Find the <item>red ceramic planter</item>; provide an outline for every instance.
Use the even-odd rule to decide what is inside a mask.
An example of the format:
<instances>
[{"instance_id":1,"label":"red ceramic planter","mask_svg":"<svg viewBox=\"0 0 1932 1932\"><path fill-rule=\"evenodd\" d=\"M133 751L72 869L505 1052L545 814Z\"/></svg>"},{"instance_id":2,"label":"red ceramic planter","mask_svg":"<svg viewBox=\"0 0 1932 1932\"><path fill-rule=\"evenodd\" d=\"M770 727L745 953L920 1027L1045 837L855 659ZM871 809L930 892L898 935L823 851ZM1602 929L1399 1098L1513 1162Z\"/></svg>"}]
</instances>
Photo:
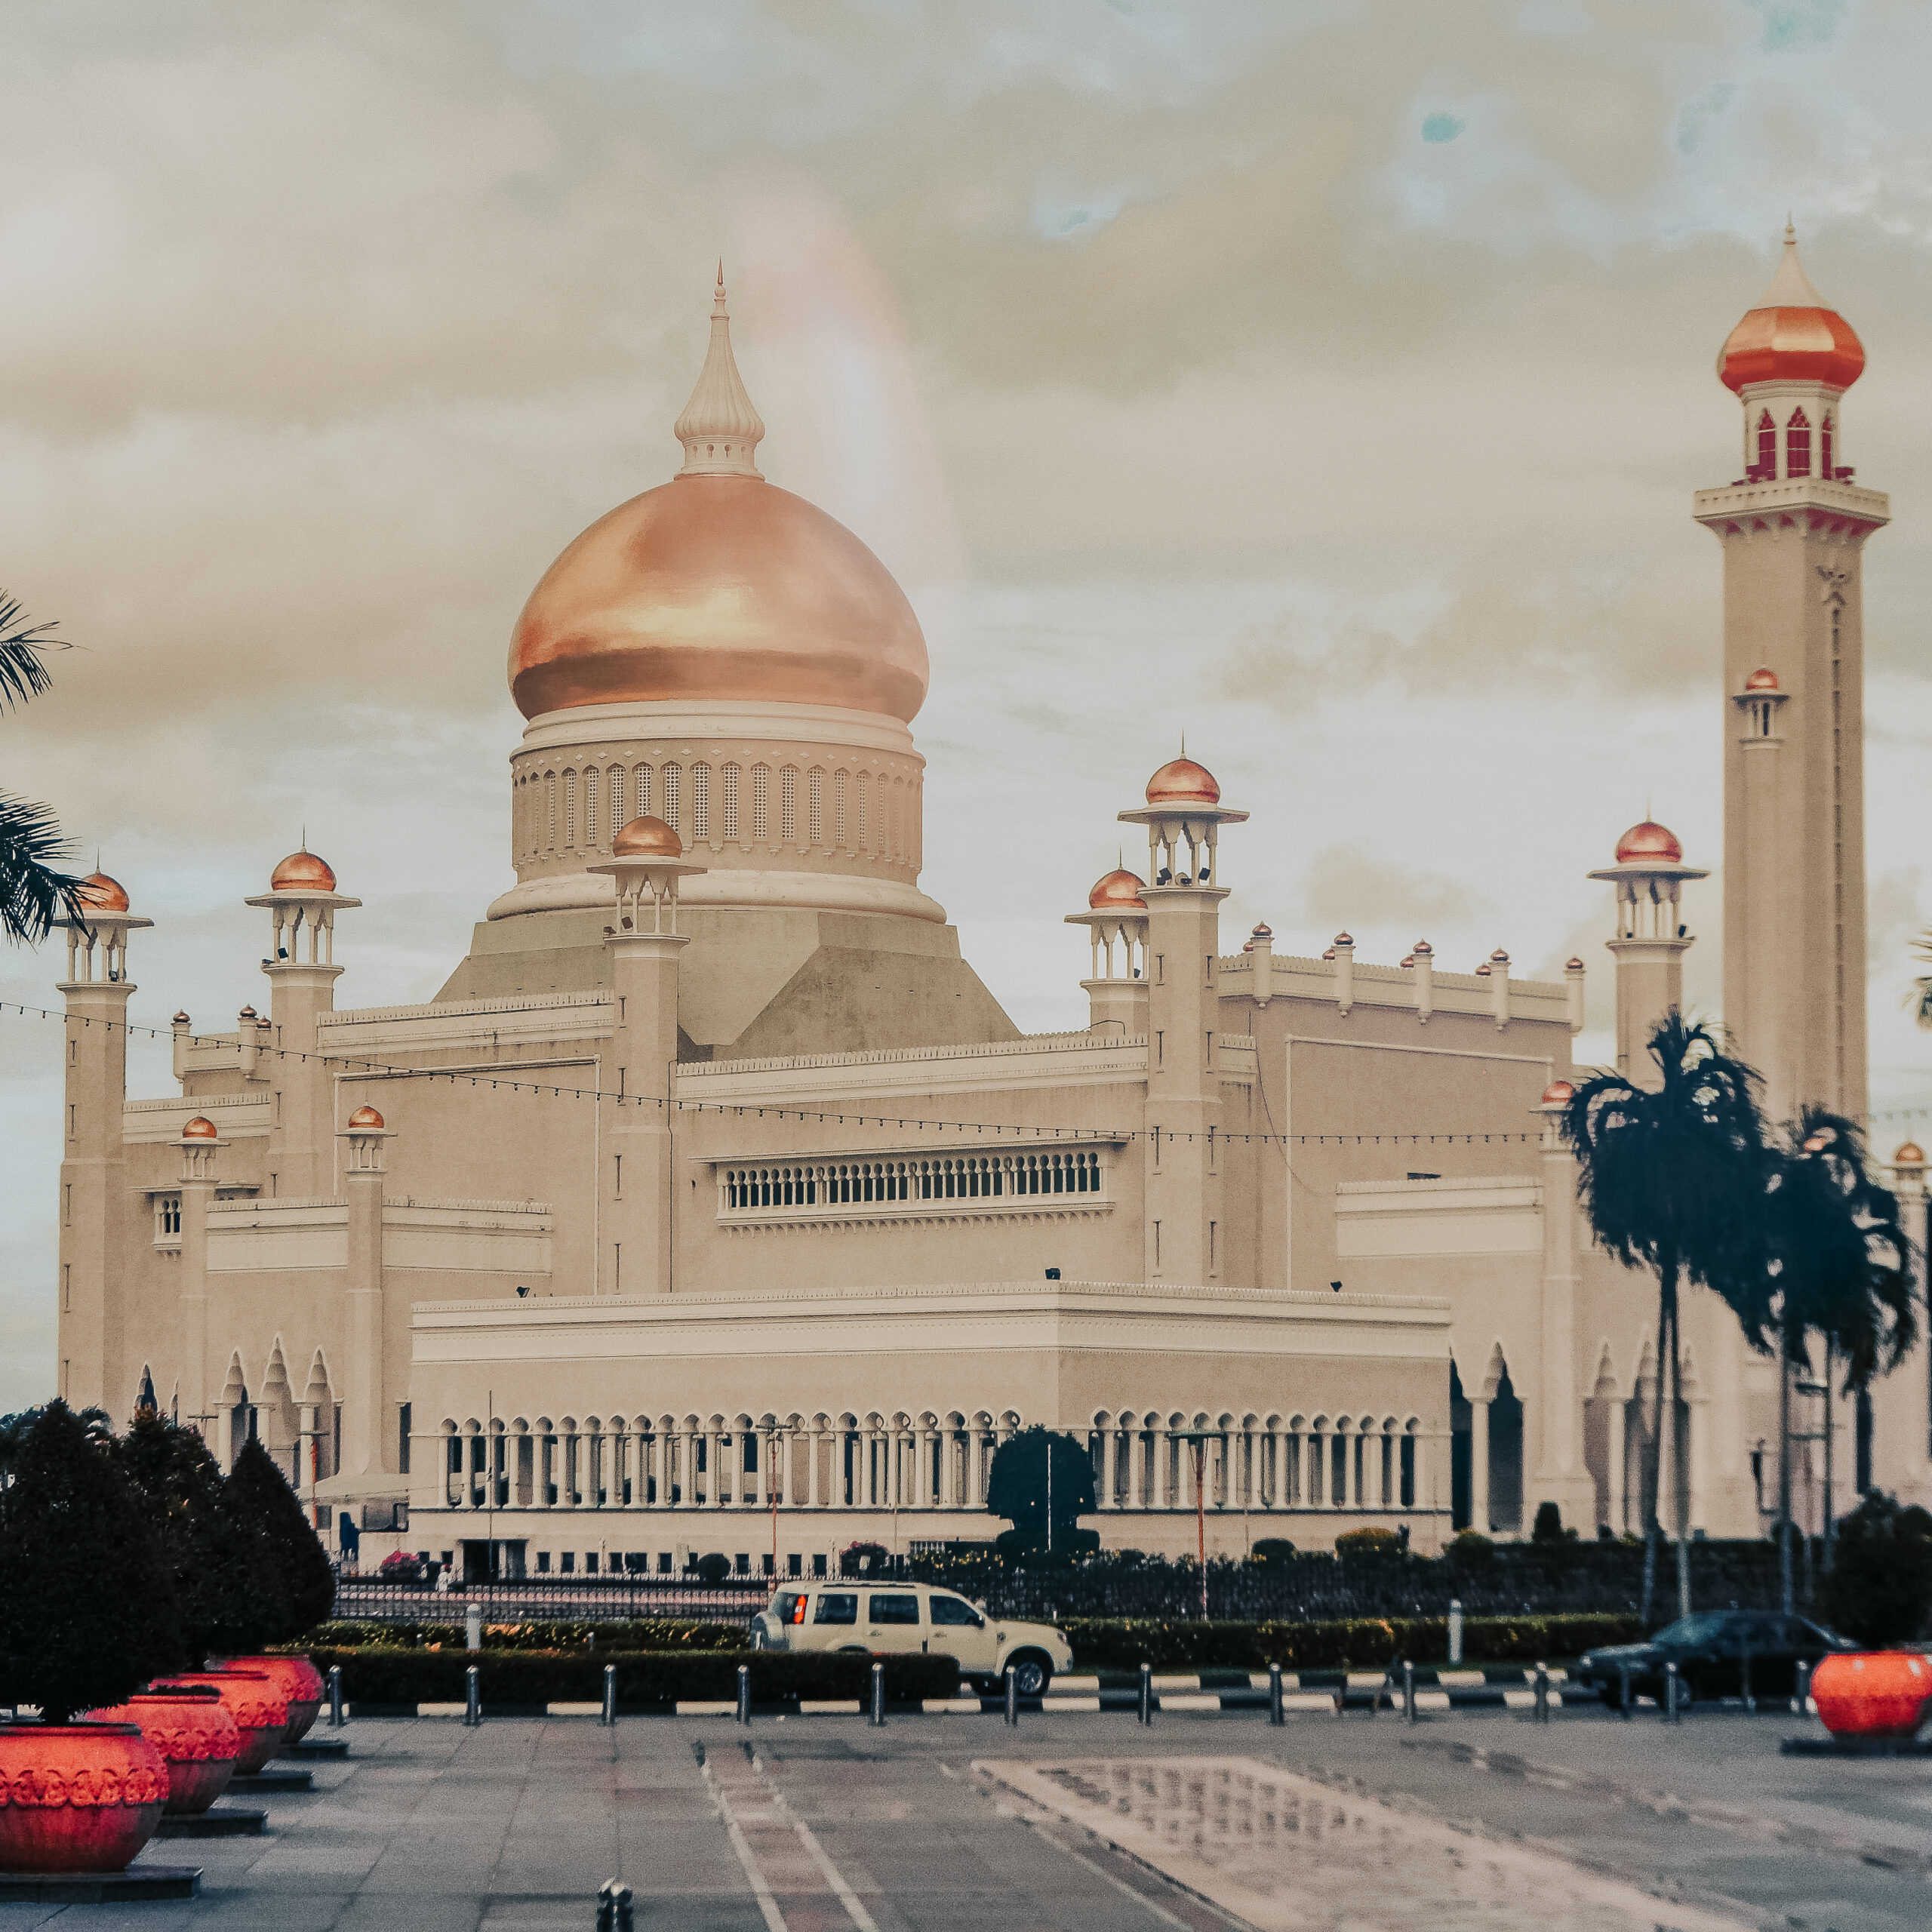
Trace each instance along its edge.
<instances>
[{"instance_id":1,"label":"red ceramic planter","mask_svg":"<svg viewBox=\"0 0 1932 1932\"><path fill-rule=\"evenodd\" d=\"M242 1746L235 1765L235 1777L252 1776L260 1771L281 1745L288 1726L288 1709L280 1688L266 1673L251 1670L222 1669L180 1673L157 1681L155 1688L177 1685L213 1685L240 1731Z\"/></svg>"},{"instance_id":2,"label":"red ceramic planter","mask_svg":"<svg viewBox=\"0 0 1932 1932\"><path fill-rule=\"evenodd\" d=\"M154 1835L169 1792L168 1771L163 1755L132 1723L85 1721L66 1724L21 1723L0 1726L0 1872L45 1873L113 1872L124 1869Z\"/></svg>"},{"instance_id":3,"label":"red ceramic planter","mask_svg":"<svg viewBox=\"0 0 1932 1932\"><path fill-rule=\"evenodd\" d=\"M242 1748L242 1734L214 1687L198 1685L152 1687L136 1694L125 1705L91 1714L97 1720L135 1724L166 1761L170 1786L165 1811L170 1816L205 1813L228 1786Z\"/></svg>"},{"instance_id":4,"label":"red ceramic planter","mask_svg":"<svg viewBox=\"0 0 1932 1932\"><path fill-rule=\"evenodd\" d=\"M285 1749L306 1734L315 1720L325 1689L322 1678L306 1657L294 1654L267 1654L217 1660L214 1669L258 1672L269 1677L281 1692L288 1707L288 1727L280 1748Z\"/></svg>"},{"instance_id":5,"label":"red ceramic planter","mask_svg":"<svg viewBox=\"0 0 1932 1932\"><path fill-rule=\"evenodd\" d=\"M1811 1694L1826 1727L1835 1735L1905 1738L1914 1735L1925 1718L1928 1699L1932 1699L1932 1661L1914 1653L1890 1652L1832 1655L1821 1660L1811 1677Z\"/></svg>"}]
</instances>

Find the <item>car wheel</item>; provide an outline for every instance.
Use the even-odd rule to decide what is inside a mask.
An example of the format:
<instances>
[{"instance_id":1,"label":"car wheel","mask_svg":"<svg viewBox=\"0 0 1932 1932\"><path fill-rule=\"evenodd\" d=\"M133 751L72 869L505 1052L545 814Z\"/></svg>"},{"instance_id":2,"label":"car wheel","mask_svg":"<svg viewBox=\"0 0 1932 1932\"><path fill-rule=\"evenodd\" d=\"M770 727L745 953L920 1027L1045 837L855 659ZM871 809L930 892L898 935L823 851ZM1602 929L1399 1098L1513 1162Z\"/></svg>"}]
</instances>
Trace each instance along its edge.
<instances>
[{"instance_id":1,"label":"car wheel","mask_svg":"<svg viewBox=\"0 0 1932 1932\"><path fill-rule=\"evenodd\" d=\"M1023 1652L1008 1660L1008 1669L1014 1677L1018 1695L1029 1698L1043 1696L1052 1678L1052 1668L1048 1659L1036 1651Z\"/></svg>"}]
</instances>

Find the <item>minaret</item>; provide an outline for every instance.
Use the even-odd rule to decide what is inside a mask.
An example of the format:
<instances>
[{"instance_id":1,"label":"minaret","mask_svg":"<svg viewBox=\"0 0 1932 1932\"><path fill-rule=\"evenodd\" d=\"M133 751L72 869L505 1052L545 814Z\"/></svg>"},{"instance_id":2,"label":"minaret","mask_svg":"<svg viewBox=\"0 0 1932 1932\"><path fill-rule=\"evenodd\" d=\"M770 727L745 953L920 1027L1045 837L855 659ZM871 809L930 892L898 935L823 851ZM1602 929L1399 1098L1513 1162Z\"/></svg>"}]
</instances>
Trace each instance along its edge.
<instances>
[{"instance_id":1,"label":"minaret","mask_svg":"<svg viewBox=\"0 0 1932 1932\"><path fill-rule=\"evenodd\" d=\"M1589 878L1613 883L1617 887L1617 934L1607 944L1615 958L1617 998L1616 1069L1635 1084L1657 1085L1661 1073L1646 1051L1650 1035L1659 1021L1682 1005L1682 955L1694 941L1680 917L1679 896L1682 882L1709 877L1708 871L1684 865L1681 844L1667 828L1647 818L1628 829L1617 843L1614 865L1590 872Z\"/></svg>"},{"instance_id":2,"label":"minaret","mask_svg":"<svg viewBox=\"0 0 1932 1932\"><path fill-rule=\"evenodd\" d=\"M304 847L275 867L268 894L245 900L245 904L272 912L271 950L261 969L271 981L271 1025L261 1044L279 1050L263 1056L243 1041L242 1056L279 1095L269 1155L277 1195L312 1198L333 1196L335 1178L333 1140L334 1070L321 1063L318 1032L320 1015L333 1010L333 983L343 970L332 962L333 921L336 910L359 906L361 901L339 894L333 869Z\"/></svg>"},{"instance_id":3,"label":"minaret","mask_svg":"<svg viewBox=\"0 0 1932 1932\"><path fill-rule=\"evenodd\" d=\"M389 1392L386 1386L386 1281L383 1257L383 1231L386 1201L386 1140L393 1136L377 1109L364 1104L350 1113L343 1138L348 1146L342 1186L347 1210L346 1344L343 1362L341 1473L352 1476L374 1475L389 1472Z\"/></svg>"},{"instance_id":4,"label":"minaret","mask_svg":"<svg viewBox=\"0 0 1932 1932\"><path fill-rule=\"evenodd\" d=\"M1088 912L1066 916L1066 923L1085 926L1089 930L1092 955L1092 977L1081 984L1090 997L1090 1031L1133 1037L1144 1036L1149 1029L1146 949L1149 918L1141 878L1123 866L1104 875L1091 890Z\"/></svg>"},{"instance_id":5,"label":"minaret","mask_svg":"<svg viewBox=\"0 0 1932 1932\"><path fill-rule=\"evenodd\" d=\"M1725 739L1724 1019L1740 1053L1766 1075L1766 1108L1775 1120L1817 1102L1857 1117L1866 1106L1861 553L1864 540L1890 518L1887 497L1853 484L1842 415L1843 399L1866 361L1856 334L1808 283L1788 226L1781 263L1765 297L1734 328L1719 358L1718 374L1743 405L1743 475L1727 486L1698 492L1694 515L1724 545Z\"/></svg>"},{"instance_id":6,"label":"minaret","mask_svg":"<svg viewBox=\"0 0 1932 1932\"><path fill-rule=\"evenodd\" d=\"M678 881L706 869L685 861L683 841L668 823L648 815L625 824L614 839L612 860L587 869L613 876L616 889L615 923L605 928L605 943L611 955L615 1012L609 1072L600 1077L620 1095L600 1188L604 1234L598 1266L598 1291L635 1297L672 1292L673 1253L673 1082L678 1056L678 994L681 955L690 940L676 931Z\"/></svg>"},{"instance_id":7,"label":"minaret","mask_svg":"<svg viewBox=\"0 0 1932 1932\"><path fill-rule=\"evenodd\" d=\"M81 881L78 914L54 922L67 933L67 978L57 986L66 1001L63 1131L58 1253L58 1393L73 1407L103 1406L118 1422L124 1419L135 1391L122 1380L121 1263L129 1211L123 1138L128 1007L135 986L126 977L126 939L129 931L153 924L131 914L127 892L112 878L97 871Z\"/></svg>"},{"instance_id":8,"label":"minaret","mask_svg":"<svg viewBox=\"0 0 1932 1932\"><path fill-rule=\"evenodd\" d=\"M1148 783L1146 807L1120 814L1122 820L1148 826L1150 884L1146 887L1149 1051L1145 1131L1146 1263L1148 1279L1196 1285L1218 1279L1223 1243L1219 1139L1223 1105L1214 1043L1219 1022L1218 906L1228 894L1216 883L1219 826L1246 820L1247 813L1222 808L1218 783L1204 768L1183 755L1161 767Z\"/></svg>"}]
</instances>

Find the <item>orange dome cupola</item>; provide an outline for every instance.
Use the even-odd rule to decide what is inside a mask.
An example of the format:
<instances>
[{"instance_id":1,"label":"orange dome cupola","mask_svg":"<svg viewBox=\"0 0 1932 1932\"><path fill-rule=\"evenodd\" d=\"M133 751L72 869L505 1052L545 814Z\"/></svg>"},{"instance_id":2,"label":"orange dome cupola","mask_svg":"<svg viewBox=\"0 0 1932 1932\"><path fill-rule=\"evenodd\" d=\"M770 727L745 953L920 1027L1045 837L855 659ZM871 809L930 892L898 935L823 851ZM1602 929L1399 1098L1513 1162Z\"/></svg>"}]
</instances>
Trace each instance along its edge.
<instances>
[{"instance_id":1,"label":"orange dome cupola","mask_svg":"<svg viewBox=\"0 0 1932 1932\"><path fill-rule=\"evenodd\" d=\"M1648 818L1630 827L1619 840L1616 849L1616 863L1620 866L1660 863L1673 866L1681 864L1684 856L1681 842L1669 829Z\"/></svg>"},{"instance_id":2,"label":"orange dome cupola","mask_svg":"<svg viewBox=\"0 0 1932 1932\"><path fill-rule=\"evenodd\" d=\"M1222 794L1217 780L1204 766L1183 755L1162 765L1148 781L1145 795L1149 805L1218 804Z\"/></svg>"},{"instance_id":3,"label":"orange dome cupola","mask_svg":"<svg viewBox=\"0 0 1932 1932\"><path fill-rule=\"evenodd\" d=\"M274 869L270 881L270 892L278 894L311 892L334 894L337 888L337 876L325 860L306 850L306 846L283 859Z\"/></svg>"},{"instance_id":4,"label":"orange dome cupola","mask_svg":"<svg viewBox=\"0 0 1932 1932\"><path fill-rule=\"evenodd\" d=\"M1808 280L1798 260L1795 232L1787 225L1781 262L1764 296L1737 324L1724 343L1716 365L1721 380L1736 394L1750 385L1774 381L1808 382L1842 392L1857 381L1865 368L1865 352L1857 334L1840 314L1828 306Z\"/></svg>"},{"instance_id":5,"label":"orange dome cupola","mask_svg":"<svg viewBox=\"0 0 1932 1932\"><path fill-rule=\"evenodd\" d=\"M1767 667L1761 667L1747 675L1744 681L1744 690L1747 693L1776 692L1780 689L1780 681L1775 672Z\"/></svg>"},{"instance_id":6,"label":"orange dome cupola","mask_svg":"<svg viewBox=\"0 0 1932 1932\"><path fill-rule=\"evenodd\" d=\"M1132 872L1122 867L1109 872L1094 884L1089 894L1089 909L1100 911L1115 910L1143 912L1147 909L1141 896L1145 881Z\"/></svg>"},{"instance_id":7,"label":"orange dome cupola","mask_svg":"<svg viewBox=\"0 0 1932 1932\"><path fill-rule=\"evenodd\" d=\"M358 1107L349 1115L347 1124L349 1129L353 1131L379 1131L385 1129L384 1117L373 1106L364 1105Z\"/></svg>"},{"instance_id":8,"label":"orange dome cupola","mask_svg":"<svg viewBox=\"0 0 1932 1932\"><path fill-rule=\"evenodd\" d=\"M205 1116L198 1115L188 1121L181 1130L181 1139L189 1141L213 1140L219 1137L215 1124Z\"/></svg>"},{"instance_id":9,"label":"orange dome cupola","mask_svg":"<svg viewBox=\"0 0 1932 1932\"><path fill-rule=\"evenodd\" d=\"M685 454L679 475L616 508L586 529L558 558L533 592L515 626L508 664L512 695L526 718L583 706L659 702L764 702L834 707L910 721L922 705L930 677L927 648L918 620L900 587L861 540L820 509L764 480L752 458L764 429L736 368L721 273L704 368L675 431Z\"/></svg>"},{"instance_id":10,"label":"orange dome cupola","mask_svg":"<svg viewBox=\"0 0 1932 1932\"><path fill-rule=\"evenodd\" d=\"M97 870L80 880L78 896L82 907L89 912L125 913L131 909L128 894L118 881Z\"/></svg>"},{"instance_id":11,"label":"orange dome cupola","mask_svg":"<svg viewBox=\"0 0 1932 1932\"><path fill-rule=\"evenodd\" d=\"M631 820L615 835L611 848L614 858L633 860L645 859L681 860L685 848L678 833L661 818L648 815Z\"/></svg>"}]
</instances>

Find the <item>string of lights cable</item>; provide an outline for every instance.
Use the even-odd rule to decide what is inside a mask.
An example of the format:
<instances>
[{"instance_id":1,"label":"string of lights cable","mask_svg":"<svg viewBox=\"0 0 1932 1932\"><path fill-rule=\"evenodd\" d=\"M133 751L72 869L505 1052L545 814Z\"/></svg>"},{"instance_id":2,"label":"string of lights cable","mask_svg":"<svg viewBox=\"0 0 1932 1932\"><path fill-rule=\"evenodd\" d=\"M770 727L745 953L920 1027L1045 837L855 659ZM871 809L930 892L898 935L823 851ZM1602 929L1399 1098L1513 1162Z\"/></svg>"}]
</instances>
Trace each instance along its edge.
<instances>
[{"instance_id":1,"label":"string of lights cable","mask_svg":"<svg viewBox=\"0 0 1932 1932\"><path fill-rule=\"evenodd\" d=\"M1195 1134L1174 1130L937 1120L830 1106L795 1107L761 1102L702 1102L518 1079L501 1074L407 1066L346 1055L312 1054L263 1043L251 1047L256 1057L308 1063L349 1073L580 1101L623 1107L654 1107L681 1115L734 1116L978 1136L1023 1141L1123 1143L1159 1138L1164 1143L1194 1141ZM1291 1146L1432 1146L1527 1144L1542 1140L1540 1130L1446 1132L1384 1131L1301 1134L1216 1131L1211 1137L1219 1143ZM171 1030L7 1001L0 1003L0 1013L122 1031L128 1035L173 1043L177 1036ZM245 1045L232 1035L188 1034L189 1046L233 1051L239 1056Z\"/></svg>"}]
</instances>

